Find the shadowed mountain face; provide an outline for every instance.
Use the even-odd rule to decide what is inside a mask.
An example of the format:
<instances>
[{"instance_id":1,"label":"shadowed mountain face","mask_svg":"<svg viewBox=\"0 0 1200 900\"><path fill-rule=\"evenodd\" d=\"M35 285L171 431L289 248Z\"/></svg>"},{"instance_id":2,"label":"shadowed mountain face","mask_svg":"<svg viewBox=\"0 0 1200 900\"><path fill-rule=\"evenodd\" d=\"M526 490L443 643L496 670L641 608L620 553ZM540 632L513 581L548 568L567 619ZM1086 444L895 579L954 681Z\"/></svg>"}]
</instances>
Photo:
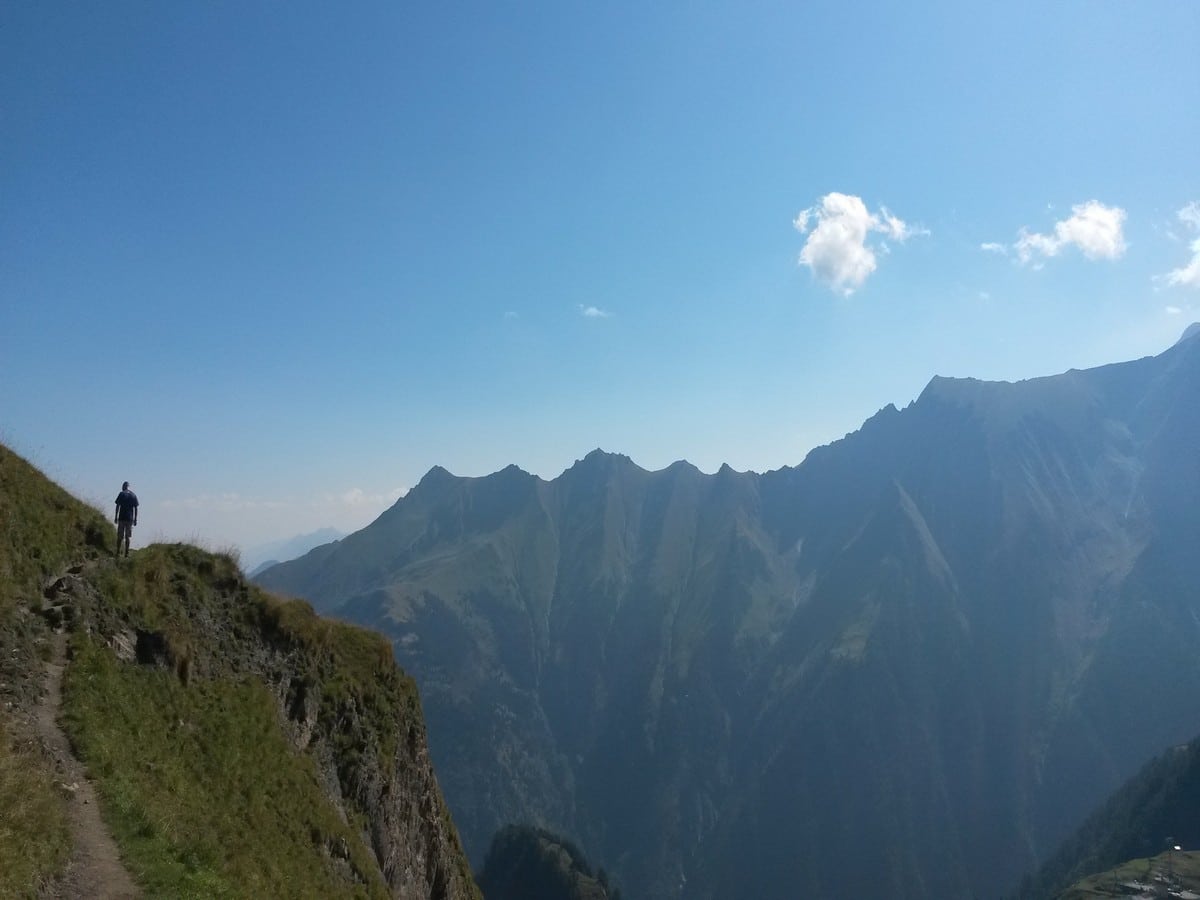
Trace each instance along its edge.
<instances>
[{"instance_id":1,"label":"shadowed mountain face","mask_svg":"<svg viewBox=\"0 0 1200 900\"><path fill-rule=\"evenodd\" d=\"M619 900L619 891L609 892L607 876L602 869L594 875L586 859L574 845L548 831L528 826L507 826L498 832L493 839L482 871L477 878L487 900L611 900Z\"/></svg>"},{"instance_id":2,"label":"shadowed mountain face","mask_svg":"<svg viewBox=\"0 0 1200 900\"><path fill-rule=\"evenodd\" d=\"M240 562L244 570L252 576L274 565L299 557L315 547L336 541L344 536L344 532L330 527L325 527L315 531L245 549L240 552Z\"/></svg>"},{"instance_id":3,"label":"shadowed mountain face","mask_svg":"<svg viewBox=\"0 0 1200 900\"><path fill-rule=\"evenodd\" d=\"M307 597L321 609L382 630L420 685L438 777L474 860L502 822L535 821L571 835L636 898L953 897L1000 893L1051 851L1097 802L1161 748L1193 737L1200 719L1200 339L1191 338L1155 358L1011 384L936 378L908 409L885 408L846 439L812 452L802 465L767 473L702 473L686 463L647 473L624 457L594 452L549 483L512 467L482 479L457 478L436 467L400 502L361 532L262 574L262 584Z\"/></svg>"},{"instance_id":4,"label":"shadowed mountain face","mask_svg":"<svg viewBox=\"0 0 1200 900\"><path fill-rule=\"evenodd\" d=\"M1095 897L1080 881L1087 876L1106 885L1128 880L1134 873L1125 868L1124 874L1112 870L1128 866L1131 860L1147 860L1176 845L1193 854L1200 845L1200 738L1187 744L1172 748L1148 764L1099 807L1039 870L1025 879L1016 897L1020 900L1046 900L1063 895ZM1098 873L1108 873L1097 879Z\"/></svg>"}]
</instances>

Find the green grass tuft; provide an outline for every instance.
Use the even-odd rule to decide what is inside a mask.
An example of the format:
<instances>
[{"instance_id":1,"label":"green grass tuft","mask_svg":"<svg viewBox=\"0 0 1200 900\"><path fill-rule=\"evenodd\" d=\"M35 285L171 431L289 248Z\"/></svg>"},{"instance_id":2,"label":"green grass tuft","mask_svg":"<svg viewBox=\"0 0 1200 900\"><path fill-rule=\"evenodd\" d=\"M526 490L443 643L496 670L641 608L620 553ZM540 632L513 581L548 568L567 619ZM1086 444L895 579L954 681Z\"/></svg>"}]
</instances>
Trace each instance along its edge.
<instances>
[{"instance_id":1,"label":"green grass tuft","mask_svg":"<svg viewBox=\"0 0 1200 900\"><path fill-rule=\"evenodd\" d=\"M114 552L115 530L100 513L54 485L24 459L0 445L0 710L11 704L28 711L39 692L43 661L48 649L47 628L35 611L40 607L42 585L47 579L81 557ZM33 897L39 885L60 873L69 856L70 836L64 798L55 787L49 763L32 743L17 740L19 722L0 714L0 897Z\"/></svg>"},{"instance_id":2,"label":"green grass tuft","mask_svg":"<svg viewBox=\"0 0 1200 900\"><path fill-rule=\"evenodd\" d=\"M64 673L64 722L77 754L86 764L126 867L149 896L213 898L266 897L387 897L388 891L366 836L369 796L379 780L393 777L397 752L421 738L421 714L415 683L396 667L386 638L319 618L306 603L272 597L246 581L234 553L211 553L189 545L153 545L114 561L115 530L102 513L72 498L19 457L0 445L0 711L11 705L16 715L0 714L0 898L34 896L61 873L71 851L67 805L38 746L27 739L25 721L36 703L51 636L41 609L44 588L68 567L83 563L62 590L73 655ZM280 690L288 691L285 701L320 737L318 756L295 750L280 720ZM109 646L133 647L143 664L121 661ZM455 864L469 893L474 887L460 847ZM332 799L321 780L331 776L341 781ZM451 842L458 845L452 823L446 823Z\"/></svg>"},{"instance_id":3,"label":"green grass tuft","mask_svg":"<svg viewBox=\"0 0 1200 900\"><path fill-rule=\"evenodd\" d=\"M322 698L318 716L340 755L352 757L371 752L385 769L399 741L399 717L421 716L416 684L395 665L390 643L379 634L318 617L307 602L277 598L246 581L232 556L210 553L190 545L152 545L98 575L97 582L110 607L141 627L164 635L172 660L188 658L196 647L203 646L210 655L209 665L212 675L230 674L232 668L223 672L221 653L226 652L233 667L243 655L237 641L251 634L255 643L265 637L281 646L299 648L311 668L300 673ZM339 718L350 707L366 721L377 740L373 747L357 746L353 735L338 727ZM229 633L225 651L211 631L213 621L227 622L242 629L242 634Z\"/></svg>"},{"instance_id":4,"label":"green grass tuft","mask_svg":"<svg viewBox=\"0 0 1200 900\"><path fill-rule=\"evenodd\" d=\"M311 758L293 752L279 730L274 699L262 683L251 679L207 681L184 687L171 672L121 663L110 651L79 635L73 641L75 656L64 685L67 728L101 793L105 814L133 874L151 896L216 898L301 897L384 897L387 893L367 849L326 802ZM341 868L360 883L351 885L335 871L334 854L345 856Z\"/></svg>"},{"instance_id":5,"label":"green grass tuft","mask_svg":"<svg viewBox=\"0 0 1200 900\"><path fill-rule=\"evenodd\" d=\"M40 754L13 745L7 722L0 716L0 897L33 896L38 884L61 871L69 855L70 839L64 799L56 792L52 776Z\"/></svg>"},{"instance_id":6,"label":"green grass tuft","mask_svg":"<svg viewBox=\"0 0 1200 900\"><path fill-rule=\"evenodd\" d=\"M1135 882L1163 888L1163 896L1168 883L1176 890L1200 891L1200 852L1183 850L1178 852L1166 852L1154 857L1130 860L1106 872L1086 877L1057 896L1062 900L1089 900L1089 898L1126 897L1133 895L1132 889L1127 886Z\"/></svg>"},{"instance_id":7,"label":"green grass tuft","mask_svg":"<svg viewBox=\"0 0 1200 900\"><path fill-rule=\"evenodd\" d=\"M29 463L0 445L0 620L6 618L18 601L36 598L42 581L86 553L93 555L110 554L115 551L115 529L99 511L79 501L49 481Z\"/></svg>"}]
</instances>

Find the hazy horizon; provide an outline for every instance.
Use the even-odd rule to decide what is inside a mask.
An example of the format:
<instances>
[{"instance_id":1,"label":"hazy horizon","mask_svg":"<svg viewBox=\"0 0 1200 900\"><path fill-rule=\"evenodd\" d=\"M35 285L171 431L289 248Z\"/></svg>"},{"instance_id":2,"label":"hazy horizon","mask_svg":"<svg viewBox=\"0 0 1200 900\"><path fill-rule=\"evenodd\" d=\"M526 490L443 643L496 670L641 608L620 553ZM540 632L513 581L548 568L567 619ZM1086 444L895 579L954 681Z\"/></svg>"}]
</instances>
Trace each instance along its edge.
<instances>
[{"instance_id":1,"label":"hazy horizon","mask_svg":"<svg viewBox=\"0 0 1200 900\"><path fill-rule=\"evenodd\" d=\"M0 50L6 140L0 145L0 438L72 491L107 510L124 479L144 502L134 546L159 538L248 547L330 526L348 532L364 526L435 466L476 477L512 464L550 479L595 447L625 454L648 470L685 458L698 467L762 471L798 464L813 447L838 439L888 403L906 406L935 374L1012 381L1161 353L1200 315L1200 120L1200 7L1190 3L966 5L945 2L920 7L748 4L575 7L356 8L114 5L65 11L39 5L6 8Z\"/></svg>"},{"instance_id":2,"label":"hazy horizon","mask_svg":"<svg viewBox=\"0 0 1200 900\"><path fill-rule=\"evenodd\" d=\"M205 498L205 502L185 501L181 504L171 501L157 503L158 509L172 511L182 507L185 519L189 512L210 513L256 511L286 511L290 521L313 522L313 527L289 531L261 531L262 537L235 539L236 529L226 529L220 516L210 519L205 517L172 532L160 527L142 531L143 543L181 540L219 551L234 550L240 553L247 571L268 559L267 548L288 543L298 538L328 530L338 531L344 536L365 527L406 495L428 473L428 468L414 483L384 495L368 497L353 489L344 496L316 495L306 499L287 499L274 502L257 502L234 496ZM716 474L727 462L705 467L683 456L648 466L619 448L597 446L581 451L561 468L553 471L534 471L516 462L503 463L490 470L468 472L452 471L439 463L432 463L459 477L486 477L512 465L545 481L556 479L594 450L626 456L637 466L651 472L662 470L677 462L687 462L706 475ZM837 442L855 431L878 410L874 410L845 433L809 448L800 459L760 468L731 466L735 471L763 473L785 467L800 465L811 450ZM80 497L107 513L112 504L98 495ZM331 507L338 511L328 520L318 520L310 515L322 515ZM34 455L32 461L52 476L57 477ZM917 400L916 395L907 401L892 403L900 409ZM18 446L1 434L0 439L12 449ZM306 509L312 514L295 518L296 511ZM1055 372L1028 376L1036 378L1062 373ZM1158 351L1167 350L1173 341Z\"/></svg>"}]
</instances>

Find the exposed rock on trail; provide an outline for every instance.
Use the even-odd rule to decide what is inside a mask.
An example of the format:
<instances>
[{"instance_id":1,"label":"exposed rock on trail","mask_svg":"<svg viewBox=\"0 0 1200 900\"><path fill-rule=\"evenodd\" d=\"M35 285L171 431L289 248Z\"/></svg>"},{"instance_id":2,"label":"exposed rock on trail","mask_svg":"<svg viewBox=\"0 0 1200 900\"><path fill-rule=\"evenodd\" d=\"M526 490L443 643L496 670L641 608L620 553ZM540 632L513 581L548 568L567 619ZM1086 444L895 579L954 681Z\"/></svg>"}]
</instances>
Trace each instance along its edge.
<instances>
[{"instance_id":1,"label":"exposed rock on trail","mask_svg":"<svg viewBox=\"0 0 1200 900\"><path fill-rule=\"evenodd\" d=\"M62 678L66 660L66 635L59 630L52 636L52 657L45 665L44 689L32 722L38 738L54 765L57 780L67 797L72 837L72 851L69 864L61 880L44 891L42 897L69 900L76 898L115 900L141 897L141 893L120 861L117 847L100 814L95 790L81 762L74 756L67 738L58 721L62 703ZM75 567L72 572L54 581L47 590L46 607L49 618L69 616L72 607L61 602L71 587L78 584L79 567Z\"/></svg>"}]
</instances>

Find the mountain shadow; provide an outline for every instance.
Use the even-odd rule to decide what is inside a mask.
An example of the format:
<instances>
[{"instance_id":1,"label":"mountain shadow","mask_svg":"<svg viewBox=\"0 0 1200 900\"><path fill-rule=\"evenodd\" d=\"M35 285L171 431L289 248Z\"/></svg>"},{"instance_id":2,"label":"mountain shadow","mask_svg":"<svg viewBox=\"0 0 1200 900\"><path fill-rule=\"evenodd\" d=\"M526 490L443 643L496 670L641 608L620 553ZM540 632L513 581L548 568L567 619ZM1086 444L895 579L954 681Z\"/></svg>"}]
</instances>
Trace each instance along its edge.
<instances>
[{"instance_id":1,"label":"mountain shadow","mask_svg":"<svg viewBox=\"0 0 1200 900\"><path fill-rule=\"evenodd\" d=\"M260 575L261 584L310 599L320 610L381 630L422 687L434 760L471 859L481 860L491 835L506 821L542 822L608 862L632 898L965 897L1003 894L1050 854L1096 804L1162 748L1190 739L1200 716L1200 454L1200 340L1193 337L1152 358L1009 384L937 377L907 409L885 408L845 439L811 452L801 465L761 474L723 469L710 476L683 462L649 473L622 456L595 451L550 482L511 467L484 478L460 478L434 467L410 493L362 531Z\"/></svg>"},{"instance_id":2,"label":"mountain shadow","mask_svg":"<svg viewBox=\"0 0 1200 900\"><path fill-rule=\"evenodd\" d=\"M609 887L607 875L602 868L595 873L582 853L570 842L544 829L528 826L511 825L502 829L494 836L478 881L487 900L620 900L620 891Z\"/></svg>"},{"instance_id":3,"label":"mountain shadow","mask_svg":"<svg viewBox=\"0 0 1200 900\"><path fill-rule=\"evenodd\" d=\"M1188 850L1200 849L1200 738L1174 748L1150 762L1101 805L1037 872L1024 880L1016 897L1020 900L1050 900L1083 878L1112 870L1131 860L1152 858L1176 845Z\"/></svg>"}]
</instances>

